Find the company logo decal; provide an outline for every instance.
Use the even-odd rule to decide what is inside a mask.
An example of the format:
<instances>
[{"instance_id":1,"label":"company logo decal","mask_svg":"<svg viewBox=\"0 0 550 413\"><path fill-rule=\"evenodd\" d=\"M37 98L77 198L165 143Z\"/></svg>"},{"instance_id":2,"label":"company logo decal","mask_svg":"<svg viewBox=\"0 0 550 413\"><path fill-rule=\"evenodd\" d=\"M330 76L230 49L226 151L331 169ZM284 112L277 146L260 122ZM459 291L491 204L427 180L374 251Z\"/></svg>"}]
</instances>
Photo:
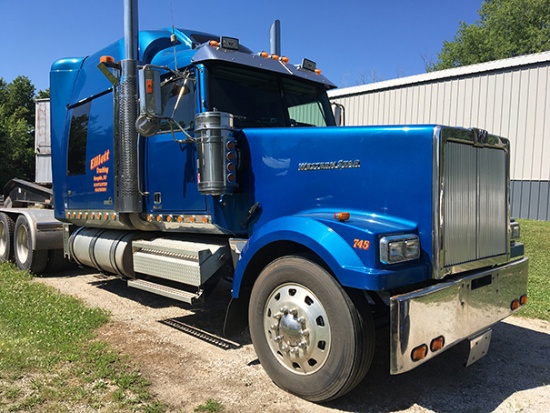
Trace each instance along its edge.
<instances>
[{"instance_id":1,"label":"company logo decal","mask_svg":"<svg viewBox=\"0 0 550 413\"><path fill-rule=\"evenodd\" d=\"M340 161L325 162L303 163L299 163L298 167L298 171L328 170L349 169L360 168L360 160L338 160Z\"/></svg>"}]
</instances>

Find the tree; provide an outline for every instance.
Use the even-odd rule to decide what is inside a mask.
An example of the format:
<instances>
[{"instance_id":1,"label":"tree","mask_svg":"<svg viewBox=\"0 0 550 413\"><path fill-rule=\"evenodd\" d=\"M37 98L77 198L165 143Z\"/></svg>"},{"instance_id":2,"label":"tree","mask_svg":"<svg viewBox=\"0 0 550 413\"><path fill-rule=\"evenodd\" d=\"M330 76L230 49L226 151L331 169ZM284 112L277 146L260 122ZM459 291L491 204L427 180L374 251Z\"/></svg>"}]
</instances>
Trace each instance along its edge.
<instances>
[{"instance_id":1,"label":"tree","mask_svg":"<svg viewBox=\"0 0 550 413\"><path fill-rule=\"evenodd\" d=\"M550 0L485 0L479 12L480 19L473 24L467 24L462 21L453 41L444 41L442 49L438 55L438 62L429 66L428 71L438 70L502 59L528 54L542 52L550 50Z\"/></svg>"},{"instance_id":2,"label":"tree","mask_svg":"<svg viewBox=\"0 0 550 413\"><path fill-rule=\"evenodd\" d=\"M34 138L35 104L34 100L35 88L27 77L19 76L8 84L0 77L0 149L0 190L11 178L16 177L29 180L34 180ZM47 92L39 92L43 96L47 96Z\"/></svg>"}]
</instances>

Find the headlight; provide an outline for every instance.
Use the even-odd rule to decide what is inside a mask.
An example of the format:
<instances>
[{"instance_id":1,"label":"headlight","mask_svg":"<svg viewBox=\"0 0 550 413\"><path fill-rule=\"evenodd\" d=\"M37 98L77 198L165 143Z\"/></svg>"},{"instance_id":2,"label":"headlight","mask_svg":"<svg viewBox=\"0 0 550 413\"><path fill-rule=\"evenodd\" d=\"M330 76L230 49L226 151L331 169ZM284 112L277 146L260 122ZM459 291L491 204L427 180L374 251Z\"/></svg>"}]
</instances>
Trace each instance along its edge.
<instances>
[{"instance_id":1,"label":"headlight","mask_svg":"<svg viewBox=\"0 0 550 413\"><path fill-rule=\"evenodd\" d=\"M380 261L384 264L391 264L418 259L420 256L420 242L418 236L410 234L405 235L389 236L380 239Z\"/></svg>"},{"instance_id":2,"label":"headlight","mask_svg":"<svg viewBox=\"0 0 550 413\"><path fill-rule=\"evenodd\" d=\"M517 222L514 221L510 223L510 227L511 233L510 235L511 241L515 241L520 239L520 232L521 234L520 228L520 224Z\"/></svg>"}]
</instances>

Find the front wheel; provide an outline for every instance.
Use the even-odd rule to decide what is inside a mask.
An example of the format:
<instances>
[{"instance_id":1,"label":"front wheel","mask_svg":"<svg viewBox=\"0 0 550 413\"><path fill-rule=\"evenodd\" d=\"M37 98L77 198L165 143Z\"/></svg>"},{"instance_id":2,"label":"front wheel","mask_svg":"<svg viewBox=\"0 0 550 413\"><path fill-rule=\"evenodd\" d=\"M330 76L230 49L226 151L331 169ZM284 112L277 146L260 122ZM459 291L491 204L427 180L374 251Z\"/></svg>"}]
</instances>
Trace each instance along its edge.
<instances>
[{"instance_id":1,"label":"front wheel","mask_svg":"<svg viewBox=\"0 0 550 413\"><path fill-rule=\"evenodd\" d=\"M263 270L255 284L251 296L249 310L250 331L255 350L263 367L274 382L280 387L307 400L318 402L326 401L342 396L358 384L367 372L372 360L374 345L374 330L372 318L363 300L358 300L357 304L365 307L360 310L330 273L318 264L300 256L287 256L274 261Z\"/></svg>"}]
</instances>

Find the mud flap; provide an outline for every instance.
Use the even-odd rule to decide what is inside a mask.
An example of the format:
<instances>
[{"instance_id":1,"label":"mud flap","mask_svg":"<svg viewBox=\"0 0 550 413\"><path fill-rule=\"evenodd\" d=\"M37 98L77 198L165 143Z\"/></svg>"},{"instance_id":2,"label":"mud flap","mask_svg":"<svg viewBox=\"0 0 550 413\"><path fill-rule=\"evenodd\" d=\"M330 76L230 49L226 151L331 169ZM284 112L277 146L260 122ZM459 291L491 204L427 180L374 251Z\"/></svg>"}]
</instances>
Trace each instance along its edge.
<instances>
[{"instance_id":1,"label":"mud flap","mask_svg":"<svg viewBox=\"0 0 550 413\"><path fill-rule=\"evenodd\" d=\"M492 334L492 329L488 329L477 335L469 338L470 346L470 350L468 360L465 366L469 366L485 356L488 352Z\"/></svg>"}]
</instances>

